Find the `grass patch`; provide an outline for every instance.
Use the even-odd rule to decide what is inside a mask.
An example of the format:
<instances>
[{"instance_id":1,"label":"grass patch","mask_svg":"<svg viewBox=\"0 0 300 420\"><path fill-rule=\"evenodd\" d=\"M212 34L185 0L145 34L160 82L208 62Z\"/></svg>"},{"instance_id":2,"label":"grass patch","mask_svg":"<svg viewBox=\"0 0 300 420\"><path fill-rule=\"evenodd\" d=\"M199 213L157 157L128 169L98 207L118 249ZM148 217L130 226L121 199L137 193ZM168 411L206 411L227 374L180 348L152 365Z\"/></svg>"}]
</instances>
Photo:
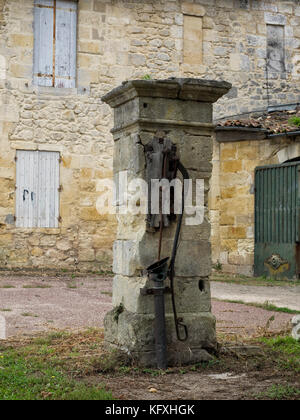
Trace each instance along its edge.
<instances>
[{"instance_id":1,"label":"grass patch","mask_svg":"<svg viewBox=\"0 0 300 420\"><path fill-rule=\"evenodd\" d=\"M295 340L291 337L275 337L271 338L261 338L261 341L269 347L289 355L294 355L298 357L300 362L300 342L299 342Z\"/></svg>"},{"instance_id":2,"label":"grass patch","mask_svg":"<svg viewBox=\"0 0 300 420\"><path fill-rule=\"evenodd\" d=\"M0 288L5 289L12 289L16 287L12 285L10 285L4 284L6 285L0 285Z\"/></svg>"},{"instance_id":3,"label":"grass patch","mask_svg":"<svg viewBox=\"0 0 300 420\"><path fill-rule=\"evenodd\" d=\"M114 277L114 275L113 271L109 270L105 270L103 271L101 270L94 273L97 274L101 276L108 277Z\"/></svg>"},{"instance_id":4,"label":"grass patch","mask_svg":"<svg viewBox=\"0 0 300 420\"><path fill-rule=\"evenodd\" d=\"M298 389L292 386L286 385L272 385L271 387L264 392L254 395L258 399L281 400L292 400L299 399L296 397L300 397L300 391L299 387Z\"/></svg>"},{"instance_id":5,"label":"grass patch","mask_svg":"<svg viewBox=\"0 0 300 420\"><path fill-rule=\"evenodd\" d=\"M266 302L262 304L257 303L245 302L241 300L225 300L213 299L220 301L230 303L256 307L262 309L269 311L283 313L295 315L300 314L300 311L298 311L283 307L278 307L268 302Z\"/></svg>"},{"instance_id":6,"label":"grass patch","mask_svg":"<svg viewBox=\"0 0 300 420\"><path fill-rule=\"evenodd\" d=\"M30 338L17 338L0 342L0 400L113 400L112 394L105 389L103 381L108 384L112 375L115 386L115 374L120 381L119 389L114 391L123 399L128 390L128 377L144 386L146 376L152 382L162 375L172 375L199 374L232 372L238 374L252 372L259 374L258 382L264 381L265 375L271 375L274 381L265 385L260 395L254 396L257 388L252 386L249 395L257 399L267 398L274 399L290 399L297 398L297 380L299 376L295 371L295 365L291 364L291 360L299 362L299 343L289 337L272 337L261 339L256 339L255 343L261 347L261 353L251 356L239 356L235 353L227 352L221 353L219 357L209 362L174 368L170 368L165 371L154 369L145 369L138 366L118 352L108 352L103 343L103 330L95 329L91 329L81 332L73 332L55 331Z\"/></svg>"},{"instance_id":7,"label":"grass patch","mask_svg":"<svg viewBox=\"0 0 300 420\"><path fill-rule=\"evenodd\" d=\"M77 285L73 283L68 283L67 286L67 288L72 289L77 289Z\"/></svg>"},{"instance_id":8,"label":"grass patch","mask_svg":"<svg viewBox=\"0 0 300 420\"><path fill-rule=\"evenodd\" d=\"M40 316L27 312L23 313L20 315L24 317L30 317L37 318Z\"/></svg>"},{"instance_id":9,"label":"grass patch","mask_svg":"<svg viewBox=\"0 0 300 420\"><path fill-rule=\"evenodd\" d=\"M71 334L66 332L62 332L58 331L60 332L55 332L47 334L46 336L40 337L33 339L33 344L42 346L44 345L48 345L48 346L52 344L57 340L60 340L68 338L70 335Z\"/></svg>"},{"instance_id":10,"label":"grass patch","mask_svg":"<svg viewBox=\"0 0 300 420\"><path fill-rule=\"evenodd\" d=\"M71 379L61 370L47 365L36 357L28 357L24 360L22 356L22 352L9 351L2 353L0 363L1 370L0 375L1 380L0 385L0 400L112 400L112 394L99 387L90 387Z\"/></svg>"},{"instance_id":11,"label":"grass patch","mask_svg":"<svg viewBox=\"0 0 300 420\"><path fill-rule=\"evenodd\" d=\"M300 286L300 280L291 281L293 280L284 280L272 278L262 277L249 277L241 275L235 275L216 272L212 274L210 279L211 281L227 283L243 285L273 287L277 286L282 287L287 287Z\"/></svg>"},{"instance_id":12,"label":"grass patch","mask_svg":"<svg viewBox=\"0 0 300 420\"><path fill-rule=\"evenodd\" d=\"M271 338L261 338L260 342L264 343L269 350L276 353L278 356L275 362L277 366L280 370L293 371L298 374L300 373L300 342L296 341L291 337L275 337Z\"/></svg>"},{"instance_id":13,"label":"grass patch","mask_svg":"<svg viewBox=\"0 0 300 420\"><path fill-rule=\"evenodd\" d=\"M89 371L90 361L87 355L91 340L99 343L100 332L89 331L81 334L70 334L62 332L56 332L32 339L24 339L23 341L7 342L0 344L0 400L113 400L112 394L104 389L102 385L90 385L75 378Z\"/></svg>"},{"instance_id":14,"label":"grass patch","mask_svg":"<svg viewBox=\"0 0 300 420\"><path fill-rule=\"evenodd\" d=\"M46 284L39 284L35 285L23 285L23 288L26 289L47 289L51 288L51 286Z\"/></svg>"},{"instance_id":15,"label":"grass patch","mask_svg":"<svg viewBox=\"0 0 300 420\"><path fill-rule=\"evenodd\" d=\"M279 312L283 313L292 314L300 314L300 311L292 310L288 308L284 307L278 307L268 302L267 302L263 304L255 304L255 306L269 311Z\"/></svg>"},{"instance_id":16,"label":"grass patch","mask_svg":"<svg viewBox=\"0 0 300 420\"><path fill-rule=\"evenodd\" d=\"M102 291L101 293L102 295L106 295L112 297L112 292Z\"/></svg>"},{"instance_id":17,"label":"grass patch","mask_svg":"<svg viewBox=\"0 0 300 420\"><path fill-rule=\"evenodd\" d=\"M294 125L300 128L300 117L294 116L288 120L289 124Z\"/></svg>"},{"instance_id":18,"label":"grass patch","mask_svg":"<svg viewBox=\"0 0 300 420\"><path fill-rule=\"evenodd\" d=\"M3 312L12 312L12 309L8 309L4 308L5 309L1 309L0 311Z\"/></svg>"}]
</instances>

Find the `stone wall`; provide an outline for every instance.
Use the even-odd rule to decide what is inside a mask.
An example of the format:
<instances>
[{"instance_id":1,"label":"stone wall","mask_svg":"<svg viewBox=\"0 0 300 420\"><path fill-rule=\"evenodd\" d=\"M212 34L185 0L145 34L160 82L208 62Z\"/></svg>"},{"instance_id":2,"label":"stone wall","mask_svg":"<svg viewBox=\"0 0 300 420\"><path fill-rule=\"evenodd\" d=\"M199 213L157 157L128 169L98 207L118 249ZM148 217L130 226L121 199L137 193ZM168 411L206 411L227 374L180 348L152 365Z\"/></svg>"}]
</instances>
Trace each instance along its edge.
<instances>
[{"instance_id":1,"label":"stone wall","mask_svg":"<svg viewBox=\"0 0 300 420\"><path fill-rule=\"evenodd\" d=\"M253 275L254 253L254 171L257 166L269 165L282 163L300 157L300 146L296 141L282 137L265 140L239 141L215 143L214 166L210 202L212 225L212 244L214 264L220 263L224 272L236 274Z\"/></svg>"},{"instance_id":2,"label":"stone wall","mask_svg":"<svg viewBox=\"0 0 300 420\"><path fill-rule=\"evenodd\" d=\"M197 59L197 49L194 55L196 62L192 64L183 62L179 69L187 76L202 76L206 78L227 80L233 84L233 89L215 105L215 119L240 114L256 110L264 110L269 106L299 102L300 52L300 35L299 31L300 19L300 6L298 1L290 1L222 0L194 1L193 9L185 12L197 16L202 25L203 49L202 64ZM285 71L276 73L268 73L268 84L266 69L270 56L267 60L267 42L268 25L282 26L284 34ZM199 25L195 22L195 35Z\"/></svg>"},{"instance_id":3,"label":"stone wall","mask_svg":"<svg viewBox=\"0 0 300 420\"><path fill-rule=\"evenodd\" d=\"M5 4L5 0L1 0L0 3L0 29L5 25L4 12Z\"/></svg>"},{"instance_id":4,"label":"stone wall","mask_svg":"<svg viewBox=\"0 0 300 420\"><path fill-rule=\"evenodd\" d=\"M234 89L215 106L215 118L267 106L265 71L266 37L266 19L273 19L277 11L286 25L288 72L270 81L271 104L297 101L299 96L299 76L294 65L299 49L300 5L296 2L264 1L200 0L183 3L179 0L138 2L134 1L79 0L77 64L77 88L67 90L37 87L32 84L33 62L33 0L0 0L0 188L0 268L48 268L96 270L110 266L116 227L114 217L102 217L96 212L97 180L112 176L112 141L109 132L112 126L111 112L108 106L101 103L101 96L125 80L144 77L161 78L188 76L227 80L234 83ZM16 229L14 224L15 206L15 155L17 150L52 150L61 152L61 222L58 230ZM193 53L193 34L201 38L196 46L197 54ZM184 45L197 59L188 61ZM199 29L202 25L202 37Z\"/></svg>"},{"instance_id":5,"label":"stone wall","mask_svg":"<svg viewBox=\"0 0 300 420\"><path fill-rule=\"evenodd\" d=\"M102 21L103 14L92 9L88 14L85 10L89 2L84 1L79 3L78 89L68 90L32 86L33 46L33 1L9 1L7 5L6 22L6 30L0 42L0 53L5 59L5 76L0 81L0 139L1 145L0 170L0 268L8 268L51 269L97 271L110 269L112 258L112 246L116 224L113 216L100 216L96 210L97 190L97 180L112 177L112 141L109 134L111 123L111 113L107 106L102 104L98 94L99 84L99 65L104 63L100 51L100 41L80 41L91 36L92 30L89 21L91 15L96 23ZM60 212L61 220L59 229L23 229L15 228L14 218L15 212L15 158L16 150L38 150L57 151L61 152L60 179L62 189L60 196ZM111 86L104 75L101 91Z\"/></svg>"}]
</instances>

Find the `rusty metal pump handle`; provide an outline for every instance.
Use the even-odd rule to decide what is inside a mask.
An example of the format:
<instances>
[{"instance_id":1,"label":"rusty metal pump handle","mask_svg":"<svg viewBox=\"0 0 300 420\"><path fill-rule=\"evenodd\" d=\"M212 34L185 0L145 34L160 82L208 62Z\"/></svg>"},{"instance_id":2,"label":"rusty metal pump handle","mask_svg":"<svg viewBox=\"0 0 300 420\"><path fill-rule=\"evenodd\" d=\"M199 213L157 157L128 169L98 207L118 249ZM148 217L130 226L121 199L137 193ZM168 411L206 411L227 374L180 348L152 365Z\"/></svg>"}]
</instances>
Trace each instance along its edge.
<instances>
[{"instance_id":1,"label":"rusty metal pump handle","mask_svg":"<svg viewBox=\"0 0 300 420\"><path fill-rule=\"evenodd\" d=\"M184 342L188 340L188 330L187 326L183 322L183 318L178 318L177 313L175 295L174 285L175 271L175 265L178 248L179 239L182 226L183 219L185 207L185 184L183 181L182 198L182 210L178 222L174 241L172 255L168 275L171 285L172 298L172 302L175 324L176 332L178 340ZM189 173L179 160L177 166L178 170L180 171L182 175L184 180L190 179ZM183 328L185 334L181 337L180 328Z\"/></svg>"}]
</instances>

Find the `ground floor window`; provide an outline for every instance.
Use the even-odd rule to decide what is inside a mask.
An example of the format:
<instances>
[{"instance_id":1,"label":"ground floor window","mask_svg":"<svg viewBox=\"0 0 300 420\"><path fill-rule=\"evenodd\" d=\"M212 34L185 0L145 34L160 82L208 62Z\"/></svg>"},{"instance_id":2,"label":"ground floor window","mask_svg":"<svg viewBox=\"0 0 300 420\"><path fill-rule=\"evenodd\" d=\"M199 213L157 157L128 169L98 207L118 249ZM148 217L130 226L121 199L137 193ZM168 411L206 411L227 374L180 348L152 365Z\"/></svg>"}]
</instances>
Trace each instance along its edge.
<instances>
[{"instance_id":1,"label":"ground floor window","mask_svg":"<svg viewBox=\"0 0 300 420\"><path fill-rule=\"evenodd\" d=\"M58 228L59 224L59 192L60 188L59 177L59 164L60 156L59 152L24 151L18 150L16 158L16 226L22 228Z\"/></svg>"}]
</instances>

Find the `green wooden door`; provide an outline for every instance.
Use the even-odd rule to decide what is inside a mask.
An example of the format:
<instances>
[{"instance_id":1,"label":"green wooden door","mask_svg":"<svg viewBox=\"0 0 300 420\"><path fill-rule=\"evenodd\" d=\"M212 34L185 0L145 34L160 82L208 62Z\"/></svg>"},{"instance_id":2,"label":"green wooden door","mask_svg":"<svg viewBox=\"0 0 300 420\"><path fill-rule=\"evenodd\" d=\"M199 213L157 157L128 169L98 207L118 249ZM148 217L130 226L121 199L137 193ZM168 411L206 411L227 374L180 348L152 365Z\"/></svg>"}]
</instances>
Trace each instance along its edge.
<instances>
[{"instance_id":1,"label":"green wooden door","mask_svg":"<svg viewBox=\"0 0 300 420\"><path fill-rule=\"evenodd\" d=\"M261 167L256 168L255 175L255 276L263 276L285 278L295 278L299 276L299 174L300 162L286 164Z\"/></svg>"}]
</instances>

